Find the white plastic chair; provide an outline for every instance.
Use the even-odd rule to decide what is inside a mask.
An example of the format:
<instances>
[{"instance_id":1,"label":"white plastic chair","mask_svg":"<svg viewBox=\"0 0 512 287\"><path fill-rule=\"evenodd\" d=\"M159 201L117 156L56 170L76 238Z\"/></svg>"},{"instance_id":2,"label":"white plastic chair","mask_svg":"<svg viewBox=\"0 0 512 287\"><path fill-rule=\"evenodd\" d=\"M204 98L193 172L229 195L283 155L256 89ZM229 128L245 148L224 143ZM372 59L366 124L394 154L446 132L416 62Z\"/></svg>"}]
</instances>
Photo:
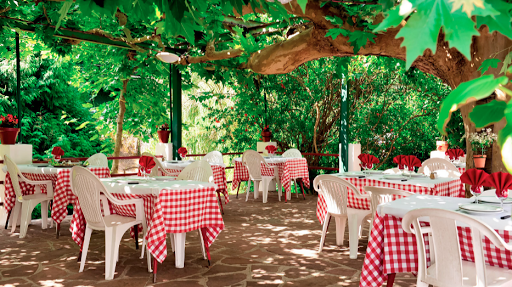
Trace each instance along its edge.
<instances>
[{"instance_id":1,"label":"white plastic chair","mask_svg":"<svg viewBox=\"0 0 512 287\"><path fill-rule=\"evenodd\" d=\"M142 199L119 200L115 198L107 191L102 183L97 176L90 171L81 167L76 166L72 168L71 185L72 191L78 198L80 206L86 221L86 228L82 250L81 262L79 272L83 272L91 236L92 230L101 230L105 232L105 279L109 280L113 279L116 266L118 259L120 242L124 233L131 227L142 223L144 239L147 229ZM128 205L135 204L136 218L114 214L110 214L109 202L116 205ZM147 250L147 257L148 271L151 272L151 255ZM142 246L145 246L145 239ZM103 209L104 216L101 214Z\"/></svg>"},{"instance_id":2,"label":"white plastic chair","mask_svg":"<svg viewBox=\"0 0 512 287\"><path fill-rule=\"evenodd\" d=\"M147 152L143 152L142 155L143 156L148 156L153 157L153 158L155 162L155 167L153 167L150 174L149 173L149 177L152 177L159 176L158 170L160 170L162 175L165 176L169 176L174 177L174 175L167 171L159 159L157 158L152 154Z\"/></svg>"},{"instance_id":3,"label":"white plastic chair","mask_svg":"<svg viewBox=\"0 0 512 287\"><path fill-rule=\"evenodd\" d=\"M297 149L289 149L283 153L282 156L282 157L287 158L302 158L302 156L301 152ZM297 179L300 179L298 178L292 178L291 181L292 179L295 183L295 186L297 186ZM301 188L303 194L304 200L305 198L304 190ZM289 200L290 198L291 194L287 194ZM299 197L299 193L295 193L297 194L297 198Z\"/></svg>"},{"instance_id":4,"label":"white plastic chair","mask_svg":"<svg viewBox=\"0 0 512 287\"><path fill-rule=\"evenodd\" d=\"M196 161L185 167L178 176L176 180L190 180L202 182L213 182L213 172L211 167L209 163L205 161Z\"/></svg>"},{"instance_id":5,"label":"white plastic chair","mask_svg":"<svg viewBox=\"0 0 512 287\"><path fill-rule=\"evenodd\" d=\"M218 151L212 151L205 155L202 160L203 160L210 163L219 164L224 164L222 153L221 153Z\"/></svg>"},{"instance_id":6,"label":"white plastic chair","mask_svg":"<svg viewBox=\"0 0 512 287\"><path fill-rule=\"evenodd\" d=\"M5 161L16 197L15 204L10 217L12 218L11 223L12 225L11 232L14 233L16 228L18 219L21 212L20 234L19 238L24 238L27 232L28 226L31 220L31 215L33 210L37 204L41 203L42 229L46 229L48 220L48 207L49 203L53 198L53 186L51 180L41 181L33 181L26 178L19 170L16 164L6 155L4 155L4 161ZM24 182L35 186L36 192L30 195L23 195L20 186L19 182ZM46 194L41 192L40 185L46 185Z\"/></svg>"},{"instance_id":7,"label":"white plastic chair","mask_svg":"<svg viewBox=\"0 0 512 287\"><path fill-rule=\"evenodd\" d=\"M418 169L418 173L422 173L428 176L429 176L431 172L439 170L451 170L457 172L458 172L458 170L456 166L449 161L445 159L439 158L430 158L422 163L422 166Z\"/></svg>"},{"instance_id":8,"label":"white plastic chair","mask_svg":"<svg viewBox=\"0 0 512 287\"><path fill-rule=\"evenodd\" d=\"M302 156L301 152L297 149L289 149L283 153L282 156L282 157L291 158L302 158Z\"/></svg>"},{"instance_id":9,"label":"white plastic chair","mask_svg":"<svg viewBox=\"0 0 512 287\"><path fill-rule=\"evenodd\" d=\"M387 174L399 174L402 172L398 169L400 168L390 168L392 169L387 169L382 173Z\"/></svg>"},{"instance_id":10,"label":"white plastic chair","mask_svg":"<svg viewBox=\"0 0 512 287\"><path fill-rule=\"evenodd\" d=\"M355 197L359 198L370 199L370 195L361 195L359 189L346 180L330 175L320 175L315 178L313 185L316 191L322 195L327 205L327 215L323 223L322 233L319 250L321 253L325 240L325 238L329 224L330 218L334 217L336 221L336 237L337 245L343 245L345 228L347 219L349 226L349 239L350 259L357 259L358 242L361 232L361 225L364 218L371 214L371 210L357 209L347 207L348 196L347 195L347 188L350 188L354 193Z\"/></svg>"},{"instance_id":11,"label":"white plastic chair","mask_svg":"<svg viewBox=\"0 0 512 287\"><path fill-rule=\"evenodd\" d=\"M393 201L393 196L399 196L406 197L414 194L413 193L401 190L389 188L381 187L370 186L366 186L362 188L370 195L371 209L371 220L369 230L369 235L371 235L371 231L373 224L374 218L376 214L377 210L377 206L380 204L389 202Z\"/></svg>"},{"instance_id":12,"label":"white plastic chair","mask_svg":"<svg viewBox=\"0 0 512 287\"><path fill-rule=\"evenodd\" d=\"M482 244L482 240L486 237L498 248L512 251L512 245L506 242L491 228L486 224L470 216L456 212L442 209L425 208L409 211L402 220L402 227L406 232L415 234L418 250L418 265L417 286L423 287L434 286L512 286L512 270L498 267L486 266ZM471 228L472 242L475 262L462 261L456 222L462 223ZM426 256L426 248L423 236L425 232L429 234L430 267L427 267ZM430 227L420 227L419 217L423 219L429 216Z\"/></svg>"},{"instance_id":13,"label":"white plastic chair","mask_svg":"<svg viewBox=\"0 0 512 287\"><path fill-rule=\"evenodd\" d=\"M461 177L461 173L457 170L458 171L439 169L441 170L436 170L435 173L437 177L438 178L459 178Z\"/></svg>"},{"instance_id":14,"label":"white plastic chair","mask_svg":"<svg viewBox=\"0 0 512 287\"><path fill-rule=\"evenodd\" d=\"M91 166L106 167L108 167L108 160L106 155L102 153L97 153L88 158L87 161Z\"/></svg>"},{"instance_id":15,"label":"white plastic chair","mask_svg":"<svg viewBox=\"0 0 512 287\"><path fill-rule=\"evenodd\" d=\"M266 203L268 198L268 188L271 181L275 179L278 186L278 191L279 201L281 201L282 192L281 189L281 183L279 179L278 166L269 166L263 157L257 152L253 150L248 150L243 153L242 160L243 165L248 169L249 175L249 179L247 187L246 196L246 201L248 201L249 196L250 184L252 180L254 183L254 198L257 199L259 191L259 183L263 184L263 203ZM261 173L261 167L263 166L274 170L274 176L263 176Z\"/></svg>"}]
</instances>

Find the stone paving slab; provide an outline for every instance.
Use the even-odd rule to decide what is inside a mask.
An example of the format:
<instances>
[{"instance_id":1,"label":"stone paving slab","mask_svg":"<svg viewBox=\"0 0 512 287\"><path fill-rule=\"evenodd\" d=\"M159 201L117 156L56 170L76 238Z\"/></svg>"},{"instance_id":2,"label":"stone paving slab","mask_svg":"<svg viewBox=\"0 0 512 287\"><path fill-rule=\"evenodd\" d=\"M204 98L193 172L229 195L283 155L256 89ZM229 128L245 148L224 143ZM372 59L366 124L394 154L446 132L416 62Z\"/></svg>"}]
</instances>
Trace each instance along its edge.
<instances>
[{"instance_id":1,"label":"stone paving slab","mask_svg":"<svg viewBox=\"0 0 512 287\"><path fill-rule=\"evenodd\" d=\"M1 225L0 232L0 286L13 286L17 287L32 286L94 286L117 287L154 286L176 286L185 287L206 286L210 287L231 286L249 287L292 286L359 286L359 278L367 243L367 223L360 242L358 259L349 260L348 240L341 246L336 246L334 225L328 234L323 252L317 253L321 231L321 226L316 218L316 196L307 195L305 200L293 197L289 203L279 202L276 193L270 193L267 204L261 203L261 197L257 200L252 199L252 193L248 202L245 201L245 194L240 194L238 199L231 195L229 204L224 206L225 213L224 217L225 229L211 247L212 266L208 269L207 261L203 260L197 232L187 233L185 268L177 270L174 266L174 257L171 251L164 264L159 264L157 281L154 285L152 275L147 272L146 259L139 259L140 251L135 250L134 240L126 233L122 241L114 281L104 281L104 234L100 232L93 232L84 272L78 274L79 266L77 259L79 248L72 240L69 230L69 218L62 223L60 239L55 239L55 229L42 230L40 221L34 220L30 226L26 238L20 239L18 233L12 234ZM415 286L415 277L410 274L397 274L396 286ZM348 239L348 230L344 238Z\"/></svg>"}]
</instances>

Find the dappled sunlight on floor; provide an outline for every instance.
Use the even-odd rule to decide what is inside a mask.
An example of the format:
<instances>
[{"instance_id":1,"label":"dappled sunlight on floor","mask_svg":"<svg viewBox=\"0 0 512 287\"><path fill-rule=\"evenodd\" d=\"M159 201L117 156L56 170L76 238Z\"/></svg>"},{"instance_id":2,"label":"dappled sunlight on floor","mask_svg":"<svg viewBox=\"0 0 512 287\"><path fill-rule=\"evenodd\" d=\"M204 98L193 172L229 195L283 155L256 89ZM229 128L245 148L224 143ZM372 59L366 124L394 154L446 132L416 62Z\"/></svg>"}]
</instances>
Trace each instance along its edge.
<instances>
[{"instance_id":1,"label":"dappled sunlight on floor","mask_svg":"<svg viewBox=\"0 0 512 287\"><path fill-rule=\"evenodd\" d=\"M164 263L158 265L158 280L156 284L152 284L152 275L147 272L146 259L139 259L140 249L136 251L134 241L127 232L121 243L119 259L113 281L105 281L104 244L104 236L102 232L93 232L84 272L78 274L79 266L77 259L79 248L72 240L69 230L69 218L62 224L60 239L55 239L55 229L42 230L39 221L33 221L25 239L20 239L18 233L12 234L1 227L0 231L0 286L14 286L19 287L32 286L53 287L86 286L126 287L141 286L208 286L212 287L221 286L359 286L359 278L366 248L368 231L366 222L359 244L359 254L357 259L349 260L348 232L343 246L336 246L334 224L330 228L322 254L318 252L321 230L321 226L316 217L316 196L307 195L306 200L293 198L287 203L279 202L276 192L269 194L268 203L262 204L261 197L256 200L250 198L246 203L244 194L240 194L237 200L233 194L228 205L224 206L225 229L211 247L212 265L208 268L207 261L203 260L197 232L188 232L185 255L185 268L177 270L174 266L174 254L168 249L168 256ZM395 287L402 286L415 286L415 277L409 274L397 274Z\"/></svg>"}]
</instances>

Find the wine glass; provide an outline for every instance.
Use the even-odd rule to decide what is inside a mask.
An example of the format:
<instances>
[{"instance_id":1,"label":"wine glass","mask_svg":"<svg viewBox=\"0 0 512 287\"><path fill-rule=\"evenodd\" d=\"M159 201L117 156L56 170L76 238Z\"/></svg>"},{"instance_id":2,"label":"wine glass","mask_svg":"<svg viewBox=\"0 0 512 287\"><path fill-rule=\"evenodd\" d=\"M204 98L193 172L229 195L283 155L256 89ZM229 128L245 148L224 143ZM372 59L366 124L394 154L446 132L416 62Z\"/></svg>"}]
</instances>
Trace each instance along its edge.
<instances>
[{"instance_id":1,"label":"wine glass","mask_svg":"<svg viewBox=\"0 0 512 287\"><path fill-rule=\"evenodd\" d=\"M481 193L483 190L483 186L478 186L474 188L472 187L470 190L471 193L474 197L475 195L475 203L477 204L479 203L478 198L479 195L481 195Z\"/></svg>"},{"instance_id":2,"label":"wine glass","mask_svg":"<svg viewBox=\"0 0 512 287\"><path fill-rule=\"evenodd\" d=\"M508 197L508 190L502 190L502 191L498 193L498 191L496 191L496 194L498 198L500 201L500 206L502 210L504 210L503 208L503 204L504 200Z\"/></svg>"}]
</instances>

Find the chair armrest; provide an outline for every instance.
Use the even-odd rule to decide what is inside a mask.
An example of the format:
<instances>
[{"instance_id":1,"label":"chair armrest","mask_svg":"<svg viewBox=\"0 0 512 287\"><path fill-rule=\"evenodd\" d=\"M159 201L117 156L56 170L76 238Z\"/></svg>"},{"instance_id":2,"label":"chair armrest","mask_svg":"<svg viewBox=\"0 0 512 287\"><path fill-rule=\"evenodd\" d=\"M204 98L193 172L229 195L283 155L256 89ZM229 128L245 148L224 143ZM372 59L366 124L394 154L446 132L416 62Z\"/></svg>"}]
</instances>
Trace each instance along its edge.
<instances>
[{"instance_id":1,"label":"chair armrest","mask_svg":"<svg viewBox=\"0 0 512 287\"><path fill-rule=\"evenodd\" d=\"M108 202L109 202L106 196L104 195L100 195L100 201L102 205L104 214L104 216L110 215L110 208Z\"/></svg>"},{"instance_id":2,"label":"chair armrest","mask_svg":"<svg viewBox=\"0 0 512 287\"><path fill-rule=\"evenodd\" d=\"M162 169L161 170L162 174L167 176L171 176L174 177L174 175L169 172L164 168Z\"/></svg>"},{"instance_id":3,"label":"chair armrest","mask_svg":"<svg viewBox=\"0 0 512 287\"><path fill-rule=\"evenodd\" d=\"M116 205L127 205L134 204L135 208L136 220L140 221L144 220L145 215L143 205L143 200L144 199L140 198L125 200L118 200L114 198L115 199L110 201Z\"/></svg>"},{"instance_id":4,"label":"chair armrest","mask_svg":"<svg viewBox=\"0 0 512 287\"><path fill-rule=\"evenodd\" d=\"M53 197L53 183L51 180L37 181L30 180L23 176L21 176L20 181L20 182L24 182L33 185L46 185L47 189L46 187L48 197L54 198Z\"/></svg>"}]
</instances>

